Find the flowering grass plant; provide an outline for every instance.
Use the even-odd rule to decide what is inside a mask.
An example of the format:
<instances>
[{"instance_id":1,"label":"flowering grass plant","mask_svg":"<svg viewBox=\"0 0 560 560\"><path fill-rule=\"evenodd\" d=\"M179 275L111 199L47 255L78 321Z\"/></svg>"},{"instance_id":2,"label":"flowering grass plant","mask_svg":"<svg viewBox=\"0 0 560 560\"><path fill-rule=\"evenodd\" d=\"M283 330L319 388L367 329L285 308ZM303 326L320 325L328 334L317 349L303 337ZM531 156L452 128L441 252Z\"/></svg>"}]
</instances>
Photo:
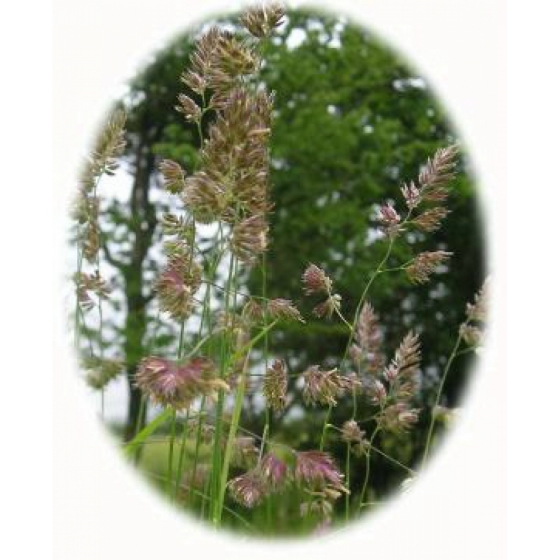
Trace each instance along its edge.
<instances>
[{"instance_id":1,"label":"flowering grass plant","mask_svg":"<svg viewBox=\"0 0 560 560\"><path fill-rule=\"evenodd\" d=\"M412 285L428 283L434 274L454 265L452 253L442 250L423 251L396 266L387 265L397 244L406 244L410 233L430 234L442 227L450 211L446 203L453 186L458 146L441 146L405 185L395 185L395 199L380 202L377 223L386 250L365 281L355 309L348 309L329 273L318 263L310 263L301 274L301 293L290 293L281 298L268 298L266 253L269 247L269 216L274 206L269 187L270 155L269 140L274 131L274 95L259 82L262 44L271 38L284 17L283 7L275 3L249 8L240 20L247 34L243 37L213 26L200 37L187 69L180 78L188 91L179 95L176 108L188 123L197 126L200 148L197 168L186 169L176 161L164 159L159 167L168 196L176 201L177 210L158 217L165 238L162 249L165 256L153 288L160 313L176 323L178 336L174 355L145 354L136 366L135 382L144 397L135 435L122 445L131 462L139 462L141 451L158 442L164 446L167 459L165 473L153 473L140 462L138 466L160 486L170 501L216 526L235 525L256 534L271 534L279 511L298 520L301 533L322 531L340 520L358 516L373 505L370 482L371 464L377 457L397 465L410 480L431 454L439 418L451 412L441 406L442 389L458 355L475 350L482 342L488 295L486 283L467 306L464 322L458 327L456 341L443 370L435 400L428 411L421 411L417 397L422 378L422 336L413 328L402 328L402 340L398 348L386 348L383 335L383 319L375 310L375 283L381 274L405 275ZM104 389L124 368L118 356L105 357L103 341L103 302L111 297L110 286L102 277L98 257L103 243L97 187L101 178L115 174L127 120L123 111L116 111L109 119L84 167L75 208L77 267L75 275L75 337L88 384L103 396ZM290 323L306 324L298 303L305 298L312 302L314 318L338 322L346 331L347 343L336 367L310 363L301 371L290 371L284 358L269 351L268 337ZM307 413L322 415L322 430L302 449L274 435L289 400L288 379L296 378ZM428 412L429 428L421 465L405 465L376 445L383 434L414 431L421 413ZM249 395L259 395L266 414L259 433L244 427L244 405ZM245 293L244 280L251 269L261 271L261 293ZM339 426L331 423L333 409L343 400L351 403L349 416ZM210 252L200 250L198 229L211 226L215 234ZM248 520L246 513L261 507L263 523L257 526ZM142 417L147 406L155 406L156 416L143 426ZM97 310L98 337L93 337L87 323ZM345 460L339 463L330 446L343 446ZM356 463L364 466L361 481L351 480ZM221 303L218 312L212 305L213 300Z\"/></svg>"}]
</instances>

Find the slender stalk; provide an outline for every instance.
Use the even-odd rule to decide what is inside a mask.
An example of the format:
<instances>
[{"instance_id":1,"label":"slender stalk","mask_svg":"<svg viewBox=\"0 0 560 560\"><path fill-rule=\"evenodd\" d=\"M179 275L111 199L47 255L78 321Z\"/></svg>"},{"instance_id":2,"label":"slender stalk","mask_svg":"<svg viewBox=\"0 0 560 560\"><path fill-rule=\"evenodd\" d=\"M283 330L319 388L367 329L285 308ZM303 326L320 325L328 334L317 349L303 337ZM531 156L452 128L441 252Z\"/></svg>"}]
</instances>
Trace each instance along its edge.
<instances>
[{"instance_id":1,"label":"slender stalk","mask_svg":"<svg viewBox=\"0 0 560 560\"><path fill-rule=\"evenodd\" d=\"M172 413L172 408L166 408L158 415L135 436L132 440L125 444L124 449L125 453L130 456L137 450L139 446L143 444L154 431L171 417Z\"/></svg>"},{"instance_id":2,"label":"slender stalk","mask_svg":"<svg viewBox=\"0 0 560 560\"><path fill-rule=\"evenodd\" d=\"M350 455L351 447L348 441L346 448L346 478L345 480L348 491L345 495L345 517L347 522L349 520L350 504L350 481L351 483L350 476Z\"/></svg>"},{"instance_id":3,"label":"slender stalk","mask_svg":"<svg viewBox=\"0 0 560 560\"><path fill-rule=\"evenodd\" d=\"M372 284L375 279L382 271L385 264L389 258L395 241L395 237L390 237L390 242L384 255L378 266L371 275L361 295L354 314L352 325L348 324L350 332L345 350L341 362L341 366L345 362L352 342L362 306ZM329 405L324 421L321 439L320 442L320 450L323 450L328 425L332 411L332 405ZM404 225L411 213L409 212L402 225Z\"/></svg>"},{"instance_id":4,"label":"slender stalk","mask_svg":"<svg viewBox=\"0 0 560 560\"><path fill-rule=\"evenodd\" d=\"M219 390L218 399L215 415L215 437L212 456L212 470L211 497L212 495L211 510L212 520L215 525L219 524L218 509L219 509L220 481L221 449L222 425L222 421L224 402L224 390ZM230 288L232 283L234 266L234 255L230 253L230 258L226 283L225 302L225 311L226 323L229 317L230 295ZM220 378L224 379L226 371L226 362L229 344L229 334L226 330L222 335L220 355Z\"/></svg>"},{"instance_id":5,"label":"slender stalk","mask_svg":"<svg viewBox=\"0 0 560 560\"><path fill-rule=\"evenodd\" d=\"M197 427L195 446L194 456L193 463L189 485L192 487L194 483L195 478L198 466L198 462L201 440L202 433L203 413L205 407L206 401L206 396L202 396L199 409L199 415Z\"/></svg>"},{"instance_id":6,"label":"slender stalk","mask_svg":"<svg viewBox=\"0 0 560 560\"><path fill-rule=\"evenodd\" d=\"M412 476L416 475L416 471L413 470L384 452L380 449L370 444L370 449L375 452L382 456L394 464L400 467L408 472Z\"/></svg>"},{"instance_id":7,"label":"slender stalk","mask_svg":"<svg viewBox=\"0 0 560 560\"><path fill-rule=\"evenodd\" d=\"M189 417L190 409L188 409L186 415L185 421L183 427L181 446L179 454L179 461L176 475L175 498L177 498L181 483L181 479L183 472L183 468L185 456Z\"/></svg>"},{"instance_id":8,"label":"slender stalk","mask_svg":"<svg viewBox=\"0 0 560 560\"><path fill-rule=\"evenodd\" d=\"M330 403L324 420L322 432L320 441L320 445L319 447L320 451L323 451L326 439L327 430L330 425L329 426L329 421L333 406Z\"/></svg>"},{"instance_id":9,"label":"slender stalk","mask_svg":"<svg viewBox=\"0 0 560 560\"><path fill-rule=\"evenodd\" d=\"M263 430L262 440L259 458L259 462L261 461L264 451L266 438L270 430L270 425L271 411L265 403L265 424ZM262 295L263 301L267 301L267 265L266 252L264 252L262 256ZM264 371L268 371L269 359L269 347L268 332L264 338ZM270 527L272 515L271 508L271 500L267 499L266 515L267 527ZM265 330L268 324L268 306L264 305L264 310L263 318Z\"/></svg>"},{"instance_id":10,"label":"slender stalk","mask_svg":"<svg viewBox=\"0 0 560 560\"><path fill-rule=\"evenodd\" d=\"M203 343L203 341L211 340L213 334L210 322L210 306L211 284L207 282L204 296L198 335L198 343L189 354L194 354ZM203 413L206 403L206 396L202 396L200 404L194 455L192 471L190 481L190 486L193 486L198 466L199 453L200 449L202 431ZM209 272L209 276L213 279L223 256L223 250L219 249L216 254ZM223 241L223 232L220 224L216 237L216 244L220 247ZM205 322L208 322L208 336L203 339L202 334Z\"/></svg>"},{"instance_id":11,"label":"slender stalk","mask_svg":"<svg viewBox=\"0 0 560 560\"><path fill-rule=\"evenodd\" d=\"M173 409L171 419L171 432L169 444L168 459L167 487L167 490L170 497L173 498L172 489L173 467L174 450L174 446L176 426L176 411L177 410Z\"/></svg>"},{"instance_id":12,"label":"slender stalk","mask_svg":"<svg viewBox=\"0 0 560 560\"><path fill-rule=\"evenodd\" d=\"M462 338L460 333L458 335L455 344L446 364L438 389L434 405L432 406L430 423L422 460L421 468L424 468L430 448L435 424L435 416L434 412L440 401L445 383L452 364L458 353Z\"/></svg>"},{"instance_id":13,"label":"slender stalk","mask_svg":"<svg viewBox=\"0 0 560 560\"><path fill-rule=\"evenodd\" d=\"M98 339L99 355L102 360L104 353L103 338L103 321L102 298L100 294L98 296L98 319L99 323L98 330ZM105 397L105 387L102 387L100 392L101 394L101 420L104 421ZM99 252L97 255L97 270L100 275L100 263Z\"/></svg>"},{"instance_id":14,"label":"slender stalk","mask_svg":"<svg viewBox=\"0 0 560 560\"><path fill-rule=\"evenodd\" d=\"M366 473L364 479L360 496L359 509L361 509L366 494L367 488L369 482L370 470L370 456L371 452L368 447L366 454ZM375 437L380 430L380 426L377 426L372 435L369 441L370 446L372 446Z\"/></svg>"},{"instance_id":15,"label":"slender stalk","mask_svg":"<svg viewBox=\"0 0 560 560\"><path fill-rule=\"evenodd\" d=\"M225 506L224 505L224 510L226 511L239 520L246 526L252 530L256 532L256 528L252 525L244 518L240 514L233 510ZM198 496L203 500L208 501L211 499L205 492L201 492L195 489L194 487L181 484L180 488L185 489L190 492ZM146 472L147 475L157 480L165 481L165 478L155 473L147 471Z\"/></svg>"},{"instance_id":16,"label":"slender stalk","mask_svg":"<svg viewBox=\"0 0 560 560\"><path fill-rule=\"evenodd\" d=\"M235 438L237 433L237 429L239 424L245 391L246 379L244 372L247 366L249 356L248 354L238 383L234 406L223 462L223 467L221 473L218 500L216 511L213 518L213 523L219 525L221 518L229 470L229 466Z\"/></svg>"},{"instance_id":17,"label":"slender stalk","mask_svg":"<svg viewBox=\"0 0 560 560\"><path fill-rule=\"evenodd\" d=\"M245 392L247 376L245 374L248 366L251 348L260 340L265 337L267 332L278 322L274 321L263 330L247 344L247 352L238 384L232 416L230 423L230 428L226 445L226 450L224 456L219 487L218 501L216 505L212 520L216 526L220 524L225 493L233 443L239 427L240 418ZM230 363L234 362L236 353L230 359Z\"/></svg>"},{"instance_id":18,"label":"slender stalk","mask_svg":"<svg viewBox=\"0 0 560 560\"><path fill-rule=\"evenodd\" d=\"M135 437L140 433L142 421L147 405L147 397L144 395L142 395L139 410L136 421L135 432ZM141 448L139 447L135 455L134 462L137 466L140 460L140 456Z\"/></svg>"},{"instance_id":19,"label":"slender stalk","mask_svg":"<svg viewBox=\"0 0 560 560\"><path fill-rule=\"evenodd\" d=\"M168 464L168 493L173 500L172 484L173 474L173 465L174 447L176 432L176 425L177 415L176 410L173 410L171 421L171 431L169 447ZM185 319L181 323L181 328L179 338L179 342L177 355L177 359L181 359L184 339L185 327Z\"/></svg>"}]
</instances>

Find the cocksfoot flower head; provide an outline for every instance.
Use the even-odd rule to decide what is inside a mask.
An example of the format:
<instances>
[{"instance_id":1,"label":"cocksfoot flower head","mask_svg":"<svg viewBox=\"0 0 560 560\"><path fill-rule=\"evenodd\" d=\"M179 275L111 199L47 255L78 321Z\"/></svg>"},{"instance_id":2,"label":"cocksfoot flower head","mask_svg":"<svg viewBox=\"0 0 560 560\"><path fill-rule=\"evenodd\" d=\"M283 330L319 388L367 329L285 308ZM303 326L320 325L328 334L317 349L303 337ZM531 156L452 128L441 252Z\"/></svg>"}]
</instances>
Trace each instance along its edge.
<instances>
[{"instance_id":1,"label":"cocksfoot flower head","mask_svg":"<svg viewBox=\"0 0 560 560\"><path fill-rule=\"evenodd\" d=\"M337 368L327 371L321 370L319 366L315 365L308 368L303 374L304 384L303 397L306 404L313 403L327 404L335 407L337 403L336 399L343 395L347 391L356 386L359 382L356 378L352 379L349 377L341 375Z\"/></svg>"},{"instance_id":2,"label":"cocksfoot flower head","mask_svg":"<svg viewBox=\"0 0 560 560\"><path fill-rule=\"evenodd\" d=\"M275 359L272 364L267 370L264 376L263 385L263 393L267 403L267 406L276 411L280 411L284 409L286 405L286 398L288 378L286 364L283 360Z\"/></svg>"},{"instance_id":3,"label":"cocksfoot flower head","mask_svg":"<svg viewBox=\"0 0 560 560\"><path fill-rule=\"evenodd\" d=\"M332 281L321 268L313 264L309 264L302 276L302 280L304 287L304 294L309 295L319 293L330 293L332 286Z\"/></svg>"},{"instance_id":4,"label":"cocksfoot flower head","mask_svg":"<svg viewBox=\"0 0 560 560\"><path fill-rule=\"evenodd\" d=\"M344 476L338 469L333 458L327 453L313 450L311 451L302 451L296 453L296 462L294 475L296 480L299 484L313 488L319 488L332 487L340 491L345 491L343 483Z\"/></svg>"},{"instance_id":5,"label":"cocksfoot flower head","mask_svg":"<svg viewBox=\"0 0 560 560\"><path fill-rule=\"evenodd\" d=\"M204 358L195 358L181 363L154 356L144 358L140 363L136 375L136 385L156 403L164 406L168 405L177 410L182 410L188 408L196 397L203 395L212 396L218 390L229 390L228 385L222 380L212 377L215 367L211 360Z\"/></svg>"}]
</instances>

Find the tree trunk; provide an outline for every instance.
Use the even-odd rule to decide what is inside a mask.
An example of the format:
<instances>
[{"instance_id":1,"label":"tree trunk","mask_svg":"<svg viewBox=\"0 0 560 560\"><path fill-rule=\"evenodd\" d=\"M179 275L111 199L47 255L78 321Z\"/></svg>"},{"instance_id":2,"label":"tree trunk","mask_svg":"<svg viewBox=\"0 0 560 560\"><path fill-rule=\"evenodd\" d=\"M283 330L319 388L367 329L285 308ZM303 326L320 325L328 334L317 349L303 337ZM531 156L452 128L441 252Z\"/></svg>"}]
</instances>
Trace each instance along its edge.
<instances>
[{"instance_id":1,"label":"tree trunk","mask_svg":"<svg viewBox=\"0 0 560 560\"><path fill-rule=\"evenodd\" d=\"M124 270L125 287L127 307L125 352L129 395L128 412L124 435L125 441L129 441L136 434L138 424L141 428L145 424L146 410L139 419L142 394L135 386L134 377L139 361L144 357L146 345L145 337L147 328L147 307L150 297L141 293L144 282L144 262L151 244L156 224L156 215L154 206L149 201L150 181L154 166L154 157L147 142L140 139L136 153L134 181L129 204L132 236L131 257Z\"/></svg>"}]
</instances>

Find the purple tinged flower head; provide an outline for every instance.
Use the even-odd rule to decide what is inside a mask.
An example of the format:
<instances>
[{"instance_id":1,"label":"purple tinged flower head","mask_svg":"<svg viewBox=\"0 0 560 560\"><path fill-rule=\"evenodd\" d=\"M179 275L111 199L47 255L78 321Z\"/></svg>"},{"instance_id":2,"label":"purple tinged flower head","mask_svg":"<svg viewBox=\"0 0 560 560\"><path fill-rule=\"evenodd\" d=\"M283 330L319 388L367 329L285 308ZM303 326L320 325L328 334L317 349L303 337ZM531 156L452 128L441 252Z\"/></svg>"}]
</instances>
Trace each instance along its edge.
<instances>
[{"instance_id":1,"label":"purple tinged flower head","mask_svg":"<svg viewBox=\"0 0 560 560\"><path fill-rule=\"evenodd\" d=\"M269 301L267 307L268 314L273 319L282 319L302 322L303 323L305 322L300 313L291 300L278 298Z\"/></svg>"},{"instance_id":2,"label":"purple tinged flower head","mask_svg":"<svg viewBox=\"0 0 560 560\"><path fill-rule=\"evenodd\" d=\"M287 465L272 453L267 453L263 458L260 464L260 471L266 484L270 485L273 489L277 489L285 483L287 476Z\"/></svg>"},{"instance_id":3,"label":"purple tinged flower head","mask_svg":"<svg viewBox=\"0 0 560 560\"><path fill-rule=\"evenodd\" d=\"M309 264L302 276L302 281L304 288L304 294L309 295L319 293L325 293L329 294L332 288L332 281L323 270L314 264Z\"/></svg>"},{"instance_id":4,"label":"purple tinged flower head","mask_svg":"<svg viewBox=\"0 0 560 560\"><path fill-rule=\"evenodd\" d=\"M387 397L387 392L382 382L377 379L373 381L373 385L371 391L373 399L374 404L383 404Z\"/></svg>"},{"instance_id":5,"label":"purple tinged flower head","mask_svg":"<svg viewBox=\"0 0 560 560\"><path fill-rule=\"evenodd\" d=\"M418 177L418 181L421 195L424 200L438 202L446 199L448 195L448 184L455 176L456 159L458 154L458 148L455 144L437 150L433 157L428 159L426 163L421 169Z\"/></svg>"},{"instance_id":6,"label":"purple tinged flower head","mask_svg":"<svg viewBox=\"0 0 560 560\"><path fill-rule=\"evenodd\" d=\"M228 485L232 498L240 504L248 508L254 507L260 503L266 494L266 489L263 483L263 479L258 471L253 469L231 480Z\"/></svg>"},{"instance_id":7,"label":"purple tinged flower head","mask_svg":"<svg viewBox=\"0 0 560 560\"><path fill-rule=\"evenodd\" d=\"M300 484L315 487L323 488L329 486L339 490L345 491L343 484L343 476L337 468L333 459L328 453L313 450L296 452L295 479Z\"/></svg>"},{"instance_id":8,"label":"purple tinged flower head","mask_svg":"<svg viewBox=\"0 0 560 560\"><path fill-rule=\"evenodd\" d=\"M412 180L408 185L405 184L401 189L406 204L409 209L415 208L421 201L421 195L419 190L416 186Z\"/></svg>"},{"instance_id":9,"label":"purple tinged flower head","mask_svg":"<svg viewBox=\"0 0 560 560\"><path fill-rule=\"evenodd\" d=\"M340 311L341 301L341 296L338 294L331 295L323 302L314 307L313 312L314 315L320 318L324 317L328 319L332 317L333 313Z\"/></svg>"},{"instance_id":10,"label":"purple tinged flower head","mask_svg":"<svg viewBox=\"0 0 560 560\"><path fill-rule=\"evenodd\" d=\"M408 276L412 283L419 284L423 284L429 281L430 277L436 270L439 266L448 260L452 253L444 251L436 251L432 252L422 252L417 255L412 262L405 269Z\"/></svg>"},{"instance_id":11,"label":"purple tinged flower head","mask_svg":"<svg viewBox=\"0 0 560 560\"><path fill-rule=\"evenodd\" d=\"M192 256L181 250L177 253L170 256L166 266L159 276L155 287L158 297L161 310L168 313L173 318L179 320L184 320L192 313L194 306L194 295L200 286L201 282L201 268L194 260Z\"/></svg>"},{"instance_id":12,"label":"purple tinged flower head","mask_svg":"<svg viewBox=\"0 0 560 560\"><path fill-rule=\"evenodd\" d=\"M321 370L317 364L308 368L303 374L304 384L303 395L304 399L307 404L312 403L328 404L334 406L337 404L336 398L340 397L347 391L359 385L359 380L355 377L351 378L340 374L337 368L327 371Z\"/></svg>"},{"instance_id":13,"label":"purple tinged flower head","mask_svg":"<svg viewBox=\"0 0 560 560\"><path fill-rule=\"evenodd\" d=\"M390 203L384 203L381 207L379 211L379 220L383 226L388 235L393 237L398 233L399 229L399 225L401 221L401 217Z\"/></svg>"},{"instance_id":14,"label":"purple tinged flower head","mask_svg":"<svg viewBox=\"0 0 560 560\"><path fill-rule=\"evenodd\" d=\"M394 208L390 203L386 203L381 206L379 214L380 214L380 221L386 225L392 225L400 223L401 218Z\"/></svg>"},{"instance_id":15,"label":"purple tinged flower head","mask_svg":"<svg viewBox=\"0 0 560 560\"><path fill-rule=\"evenodd\" d=\"M219 379L210 377L210 373L215 369L212 361L206 358L197 358L181 363L154 356L144 358L140 363L136 375L136 384L144 393L152 398L155 402L164 406L168 405L177 410L182 410L188 408L195 397L202 395L211 396L217 389L229 389L226 383Z\"/></svg>"}]
</instances>

